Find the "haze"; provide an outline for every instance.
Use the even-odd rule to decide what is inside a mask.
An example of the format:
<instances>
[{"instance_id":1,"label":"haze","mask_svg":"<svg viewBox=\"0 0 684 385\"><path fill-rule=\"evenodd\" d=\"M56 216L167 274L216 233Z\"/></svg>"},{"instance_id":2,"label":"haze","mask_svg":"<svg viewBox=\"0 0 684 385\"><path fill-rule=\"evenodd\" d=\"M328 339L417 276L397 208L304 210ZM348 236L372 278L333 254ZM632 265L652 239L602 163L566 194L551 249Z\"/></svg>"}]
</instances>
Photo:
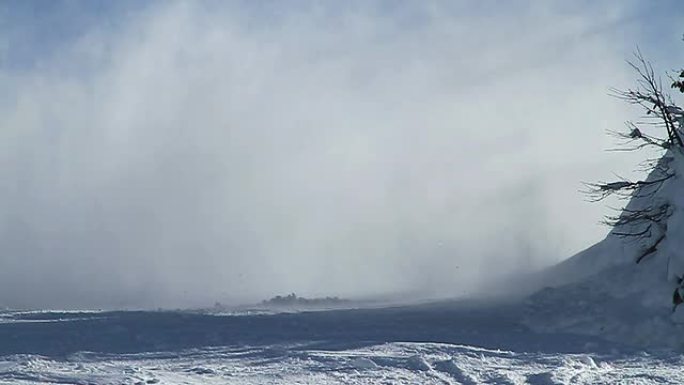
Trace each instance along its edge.
<instances>
[{"instance_id":1,"label":"haze","mask_svg":"<svg viewBox=\"0 0 684 385\"><path fill-rule=\"evenodd\" d=\"M335 295L356 298L409 292L429 296L457 296L490 286L506 273L527 271L557 262L601 239L608 230L597 224L607 208L585 202L579 184L633 169L635 157L605 153L614 144L604 131L617 128L635 112L607 95L609 88L630 86L632 77L624 61L637 44L650 44L656 62L681 33L675 16L665 15L666 4L646 13L637 2L446 2L149 2L64 2L24 4L5 1L0 7L0 219L0 305L12 307L71 308L181 307L253 301L291 292L306 296Z\"/></svg>"}]
</instances>

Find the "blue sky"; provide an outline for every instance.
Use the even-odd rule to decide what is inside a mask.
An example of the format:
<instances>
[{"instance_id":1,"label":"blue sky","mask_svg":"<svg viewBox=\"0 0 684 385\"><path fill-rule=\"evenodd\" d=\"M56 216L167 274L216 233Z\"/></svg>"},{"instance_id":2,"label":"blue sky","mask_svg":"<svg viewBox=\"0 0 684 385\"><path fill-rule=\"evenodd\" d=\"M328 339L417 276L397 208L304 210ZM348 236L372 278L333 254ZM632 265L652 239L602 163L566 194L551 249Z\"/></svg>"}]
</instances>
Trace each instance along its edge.
<instances>
[{"instance_id":1,"label":"blue sky","mask_svg":"<svg viewBox=\"0 0 684 385\"><path fill-rule=\"evenodd\" d=\"M60 48L94 29L104 29L114 33L127 25L137 15L164 6L164 2L123 0L119 1L94 0L90 1L68 0L42 1L8 0L0 4L0 27L5 37L6 48L0 63L3 67L17 70L29 68L59 53ZM622 34L634 41L633 45L639 45L647 49L654 57L666 59L669 54L676 54L678 46L673 36L681 36L681 27L684 17L676 0L653 2L623 2L619 1L605 2L598 6L592 0L561 4L561 10L570 13L603 11L612 7L625 8L624 15L616 21L603 24L599 21L590 33L609 33L618 37ZM311 7L325 8L331 19L346 10L362 7L366 12L370 7L378 17L390 17L400 20L407 26L426 22L424 8L411 1L379 1L367 6L368 2L322 2L300 1L290 2L268 1L259 2L245 1L222 2L218 1L203 1L203 6L209 9L227 6L247 15L249 24L267 28L286 14ZM442 5L442 10L451 13L477 16L486 15L510 15L513 19L520 10L541 3L532 1L461 1L457 2L433 2ZM615 44L625 44L622 40Z\"/></svg>"}]
</instances>

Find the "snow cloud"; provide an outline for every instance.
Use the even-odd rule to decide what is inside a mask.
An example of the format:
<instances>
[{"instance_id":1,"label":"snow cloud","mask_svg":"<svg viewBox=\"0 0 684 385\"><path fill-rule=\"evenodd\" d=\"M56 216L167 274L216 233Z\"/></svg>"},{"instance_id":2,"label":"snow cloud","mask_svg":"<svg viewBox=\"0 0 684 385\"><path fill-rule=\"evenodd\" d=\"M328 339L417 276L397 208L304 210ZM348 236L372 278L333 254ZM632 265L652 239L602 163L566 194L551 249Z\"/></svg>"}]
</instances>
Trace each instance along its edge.
<instances>
[{"instance_id":1,"label":"snow cloud","mask_svg":"<svg viewBox=\"0 0 684 385\"><path fill-rule=\"evenodd\" d=\"M429 295L457 295L488 284L504 273L529 269L558 261L600 239L607 230L596 225L605 208L586 203L578 192L582 180L594 180L631 166L631 161L602 152L612 144L604 130L619 127L628 115L624 106L607 96L608 87L628 85L632 76L622 62L637 42L643 22L627 2L518 2L504 5L485 2L163 2L100 9L87 17L70 1L53 26L41 18L40 8L14 23L11 4L0 13L5 29L0 37L0 177L0 305L27 307L122 307L191 306L249 301L293 291L302 295L358 296L408 292Z\"/></svg>"}]
</instances>

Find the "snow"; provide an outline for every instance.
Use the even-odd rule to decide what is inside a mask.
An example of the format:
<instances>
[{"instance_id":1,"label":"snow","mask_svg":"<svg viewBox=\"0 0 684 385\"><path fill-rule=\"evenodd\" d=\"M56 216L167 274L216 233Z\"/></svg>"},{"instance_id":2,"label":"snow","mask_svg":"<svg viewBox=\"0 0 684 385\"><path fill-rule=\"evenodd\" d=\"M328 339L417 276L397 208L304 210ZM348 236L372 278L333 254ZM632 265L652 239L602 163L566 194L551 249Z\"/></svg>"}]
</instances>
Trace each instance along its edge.
<instances>
[{"instance_id":1,"label":"snow","mask_svg":"<svg viewBox=\"0 0 684 385\"><path fill-rule=\"evenodd\" d=\"M412 383L429 384L579 384L628 382L640 384L683 381L684 377L677 368L682 361L647 355L635 359L613 356L596 357L598 365L591 356L580 354L561 356L542 354L520 354L455 345L428 343L389 343L344 351L306 350L288 350L281 356L264 360L259 348L195 350L183 352L175 357L162 357L152 354L138 354L115 358L91 356L84 362L58 361L40 357L14 357L2 362L2 380L8 383L27 384L39 382L65 383L130 384L166 384L170 383L203 384L249 383L280 384L305 383L332 384ZM421 361L421 367L413 368L414 361Z\"/></svg>"},{"instance_id":2,"label":"snow","mask_svg":"<svg viewBox=\"0 0 684 385\"><path fill-rule=\"evenodd\" d=\"M600 336L606 339L643 347L663 347L680 350L684 349L684 316L679 308L673 310L673 293L678 287L677 279L684 275L684 207L684 196L679 192L684 191L684 156L677 150L669 150L659 162L667 165L677 174L668 180L651 196L631 198L626 207L632 211L665 201L674 209L667 221L664 240L658 245L656 252L649 255L637 264L637 258L660 234L658 228L650 239L633 239L616 236L612 231L604 240L545 272L543 278L546 287L527 299L526 325L539 332L561 332ZM646 180L651 180L660 177L653 172Z\"/></svg>"},{"instance_id":3,"label":"snow","mask_svg":"<svg viewBox=\"0 0 684 385\"><path fill-rule=\"evenodd\" d=\"M682 383L682 355L672 350L644 349L595 337L564 333L541 333L525 326L526 307L522 304L498 304L467 301L448 301L436 303L399 307L260 314L214 314L185 311L161 312L6 312L0 329L0 384L291 384L295 383L318 384L507 384Z\"/></svg>"}]
</instances>

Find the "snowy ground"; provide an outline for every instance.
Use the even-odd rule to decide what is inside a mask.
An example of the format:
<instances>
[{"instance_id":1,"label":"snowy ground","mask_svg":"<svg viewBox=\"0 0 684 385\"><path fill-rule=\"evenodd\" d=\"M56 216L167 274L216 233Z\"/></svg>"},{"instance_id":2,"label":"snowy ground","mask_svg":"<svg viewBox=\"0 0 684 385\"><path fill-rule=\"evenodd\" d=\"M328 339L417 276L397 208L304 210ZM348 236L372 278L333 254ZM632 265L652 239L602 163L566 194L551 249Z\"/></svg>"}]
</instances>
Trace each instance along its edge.
<instances>
[{"instance_id":1,"label":"snowy ground","mask_svg":"<svg viewBox=\"0 0 684 385\"><path fill-rule=\"evenodd\" d=\"M684 383L683 357L674 351L641 350L590 337L568 334L543 334L530 331L522 323L524 308L517 306L483 306L462 302L444 302L437 304L387 308L265 314L215 314L184 312L62 312L4 313L0 319L0 383L13 384L55 383L64 384L292 384L296 383L477 384L581 384L614 383L643 384Z\"/></svg>"}]
</instances>

